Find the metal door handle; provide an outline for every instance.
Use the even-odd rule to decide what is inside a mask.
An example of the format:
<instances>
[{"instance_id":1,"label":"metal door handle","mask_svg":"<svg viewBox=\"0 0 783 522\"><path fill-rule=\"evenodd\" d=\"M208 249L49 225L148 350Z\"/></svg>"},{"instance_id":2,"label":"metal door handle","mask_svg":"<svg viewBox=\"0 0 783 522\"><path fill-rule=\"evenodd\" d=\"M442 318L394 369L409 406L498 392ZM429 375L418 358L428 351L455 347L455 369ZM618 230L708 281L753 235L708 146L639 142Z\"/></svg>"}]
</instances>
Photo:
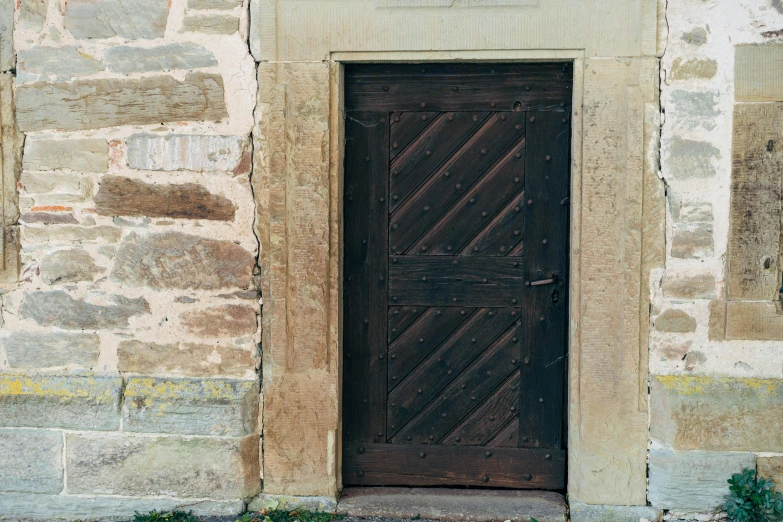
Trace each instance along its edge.
<instances>
[{"instance_id":1,"label":"metal door handle","mask_svg":"<svg viewBox=\"0 0 783 522\"><path fill-rule=\"evenodd\" d=\"M552 284L557 282L557 276L555 275L551 278L534 281L530 283L530 286L539 286L548 284Z\"/></svg>"}]
</instances>

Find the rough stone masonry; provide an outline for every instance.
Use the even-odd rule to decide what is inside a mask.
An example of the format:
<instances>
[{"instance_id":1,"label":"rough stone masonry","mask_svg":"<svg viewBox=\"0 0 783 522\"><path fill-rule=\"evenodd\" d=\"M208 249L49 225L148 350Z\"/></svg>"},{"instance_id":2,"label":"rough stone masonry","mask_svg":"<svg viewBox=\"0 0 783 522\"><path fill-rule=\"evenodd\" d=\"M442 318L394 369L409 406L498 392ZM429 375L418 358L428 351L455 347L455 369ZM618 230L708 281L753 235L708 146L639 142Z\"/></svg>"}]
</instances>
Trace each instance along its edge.
<instances>
[{"instance_id":1,"label":"rough stone masonry","mask_svg":"<svg viewBox=\"0 0 783 522\"><path fill-rule=\"evenodd\" d=\"M592 339L584 365L572 365L571 385L588 398L572 407L569 432L589 433L588 453L573 452L570 495L572 520L696 519L719 508L730 474L751 467L783 484L783 244L783 7L779 0L602 0L587 9L577 0L435 2L428 0L318 2L259 0L1 0L0 5L0 248L0 519L129 517L136 511L183 509L202 514L234 514L287 494L328 508L339 493L340 260L341 60L416 60L424 50L433 59L524 59L528 57L576 60L575 132L574 176L581 174L587 197L573 193L574 213L603 226L579 268L583 282L572 316L572 346L579 346L581 328L612 328L612 338ZM604 285L602 266L626 270L621 295ZM520 20L539 16L535 31L512 30ZM390 28L429 23L420 33ZM618 396L632 396L632 403L607 403ZM600 374L600 386L585 379Z\"/></svg>"}]
</instances>

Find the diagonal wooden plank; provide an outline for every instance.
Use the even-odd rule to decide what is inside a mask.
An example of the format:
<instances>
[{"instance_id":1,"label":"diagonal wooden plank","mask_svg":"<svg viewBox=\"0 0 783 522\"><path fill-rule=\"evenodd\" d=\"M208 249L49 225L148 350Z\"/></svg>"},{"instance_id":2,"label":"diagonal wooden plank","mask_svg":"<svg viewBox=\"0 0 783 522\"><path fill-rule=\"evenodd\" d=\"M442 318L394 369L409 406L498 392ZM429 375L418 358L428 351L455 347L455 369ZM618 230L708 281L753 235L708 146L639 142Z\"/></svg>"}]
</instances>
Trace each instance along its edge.
<instances>
[{"instance_id":1,"label":"diagonal wooden plank","mask_svg":"<svg viewBox=\"0 0 783 522\"><path fill-rule=\"evenodd\" d=\"M451 334L449 338L411 373L389 394L388 421L389 425L402 426L434 399L501 335L505 331L520 317L519 310L511 308L493 309L484 308L479 310ZM391 360L389 366L390 375L396 372L395 361Z\"/></svg>"},{"instance_id":2,"label":"diagonal wooden plank","mask_svg":"<svg viewBox=\"0 0 783 522\"><path fill-rule=\"evenodd\" d=\"M421 306L394 306L389 308L388 342L392 342L398 337L423 313L427 310L427 307Z\"/></svg>"},{"instance_id":3,"label":"diagonal wooden plank","mask_svg":"<svg viewBox=\"0 0 783 522\"><path fill-rule=\"evenodd\" d=\"M407 253L418 237L424 233L472 186L524 136L524 115L520 113L510 113L505 119L501 119L502 114L494 113L460 150L420 187L401 205L392 209L390 237L391 252ZM419 250L426 252L429 245L422 245Z\"/></svg>"},{"instance_id":4,"label":"diagonal wooden plank","mask_svg":"<svg viewBox=\"0 0 783 522\"><path fill-rule=\"evenodd\" d=\"M524 237L524 207L526 203L524 190L521 190L491 222L466 243L464 247L460 250L459 254L469 256L521 256L521 247Z\"/></svg>"},{"instance_id":5,"label":"diagonal wooden plank","mask_svg":"<svg viewBox=\"0 0 783 522\"><path fill-rule=\"evenodd\" d=\"M397 156L390 166L390 184L391 196L390 207L392 211L399 206L423 183L460 149L486 121L491 113L453 113L443 114ZM389 146L391 151L395 151L395 142L391 142ZM402 147L397 142L397 150Z\"/></svg>"},{"instance_id":6,"label":"diagonal wooden plank","mask_svg":"<svg viewBox=\"0 0 783 522\"><path fill-rule=\"evenodd\" d=\"M505 427L484 445L491 447L511 447L516 448L519 444L519 421L518 417L514 417Z\"/></svg>"},{"instance_id":7,"label":"diagonal wooden plank","mask_svg":"<svg viewBox=\"0 0 783 522\"><path fill-rule=\"evenodd\" d=\"M442 440L442 444L475 445L485 445L501 431L514 419L518 418L518 409L520 397L520 372L518 371L512 374L495 392L492 396L487 399L467 418ZM518 422L514 429L518 432Z\"/></svg>"},{"instance_id":8,"label":"diagonal wooden plank","mask_svg":"<svg viewBox=\"0 0 783 522\"><path fill-rule=\"evenodd\" d=\"M454 204L412 247L411 253L434 255L440 254L447 255L457 253L469 239L480 234L482 230L493 224L512 198L519 195L524 185L524 136L517 144L509 149L504 157L498 162L472 187L463 194ZM478 248L473 253L487 253L491 255L504 255ZM501 225L495 227L502 229L510 224L500 218ZM426 251L421 250L421 245L429 245ZM517 228L517 237L521 235L521 228Z\"/></svg>"},{"instance_id":9,"label":"diagonal wooden plank","mask_svg":"<svg viewBox=\"0 0 783 522\"><path fill-rule=\"evenodd\" d=\"M519 369L520 343L514 341L518 335L516 323L500 337L434 400L407 424L403 427L389 425L389 434L396 432L392 437L392 442L404 442L409 435L413 440L438 442L493 393L495 389L513 373Z\"/></svg>"},{"instance_id":10,"label":"diagonal wooden plank","mask_svg":"<svg viewBox=\"0 0 783 522\"><path fill-rule=\"evenodd\" d=\"M432 123L444 113L430 112L396 112L391 114L390 147L390 159L393 160L401 153ZM396 143L397 147L392 146Z\"/></svg>"}]
</instances>

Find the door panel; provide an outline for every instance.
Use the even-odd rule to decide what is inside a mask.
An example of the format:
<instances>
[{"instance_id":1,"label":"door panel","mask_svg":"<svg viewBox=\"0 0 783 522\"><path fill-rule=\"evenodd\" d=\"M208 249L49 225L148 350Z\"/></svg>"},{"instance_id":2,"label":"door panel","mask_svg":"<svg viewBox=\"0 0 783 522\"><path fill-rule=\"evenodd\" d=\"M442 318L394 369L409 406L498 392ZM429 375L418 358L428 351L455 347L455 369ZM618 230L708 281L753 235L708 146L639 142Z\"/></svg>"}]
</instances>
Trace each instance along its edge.
<instances>
[{"instance_id":1,"label":"door panel","mask_svg":"<svg viewBox=\"0 0 783 522\"><path fill-rule=\"evenodd\" d=\"M568 263L569 124L571 68L568 64L465 66L435 65L421 66L359 66L347 69L345 182L343 483L371 485L453 485L562 489L565 483L564 406ZM427 99L449 86L449 100ZM430 100L411 105L414 96Z\"/></svg>"}]
</instances>

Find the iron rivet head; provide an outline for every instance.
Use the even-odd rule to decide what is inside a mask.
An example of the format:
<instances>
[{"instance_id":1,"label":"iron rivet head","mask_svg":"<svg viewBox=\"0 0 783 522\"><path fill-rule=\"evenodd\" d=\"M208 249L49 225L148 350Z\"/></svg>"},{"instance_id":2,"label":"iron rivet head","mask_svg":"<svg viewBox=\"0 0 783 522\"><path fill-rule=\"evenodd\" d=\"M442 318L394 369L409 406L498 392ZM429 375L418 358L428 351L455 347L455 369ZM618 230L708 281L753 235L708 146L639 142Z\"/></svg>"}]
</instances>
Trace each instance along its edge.
<instances>
[{"instance_id":1,"label":"iron rivet head","mask_svg":"<svg viewBox=\"0 0 783 522\"><path fill-rule=\"evenodd\" d=\"M490 106L493 108L496 107L496 103L495 102L491 102Z\"/></svg>"},{"instance_id":2,"label":"iron rivet head","mask_svg":"<svg viewBox=\"0 0 783 522\"><path fill-rule=\"evenodd\" d=\"M396 263L395 264L398 262L397 258L392 258L392 263Z\"/></svg>"},{"instance_id":3,"label":"iron rivet head","mask_svg":"<svg viewBox=\"0 0 783 522\"><path fill-rule=\"evenodd\" d=\"M396 149L399 147L398 143L396 142L395 141L392 145L393 148Z\"/></svg>"},{"instance_id":4,"label":"iron rivet head","mask_svg":"<svg viewBox=\"0 0 783 522\"><path fill-rule=\"evenodd\" d=\"M532 88L528 85L526 85L525 88L526 91L530 91L531 89Z\"/></svg>"},{"instance_id":5,"label":"iron rivet head","mask_svg":"<svg viewBox=\"0 0 783 522\"><path fill-rule=\"evenodd\" d=\"M395 176L398 176L399 173L398 170L395 170L391 173Z\"/></svg>"},{"instance_id":6,"label":"iron rivet head","mask_svg":"<svg viewBox=\"0 0 783 522\"><path fill-rule=\"evenodd\" d=\"M424 209L425 212L429 211L431 207L429 206L425 206Z\"/></svg>"},{"instance_id":7,"label":"iron rivet head","mask_svg":"<svg viewBox=\"0 0 783 522\"><path fill-rule=\"evenodd\" d=\"M384 197L380 197L379 200L379 202L383 203L385 200L385 198Z\"/></svg>"},{"instance_id":8,"label":"iron rivet head","mask_svg":"<svg viewBox=\"0 0 783 522\"><path fill-rule=\"evenodd\" d=\"M398 228L398 224L394 223L396 224L392 224L392 228L393 230L397 230Z\"/></svg>"},{"instance_id":9,"label":"iron rivet head","mask_svg":"<svg viewBox=\"0 0 783 522\"><path fill-rule=\"evenodd\" d=\"M519 206L515 206L514 209L515 212L520 212L520 208Z\"/></svg>"},{"instance_id":10,"label":"iron rivet head","mask_svg":"<svg viewBox=\"0 0 783 522\"><path fill-rule=\"evenodd\" d=\"M522 440L524 442L528 442L528 437L523 437Z\"/></svg>"},{"instance_id":11,"label":"iron rivet head","mask_svg":"<svg viewBox=\"0 0 783 522\"><path fill-rule=\"evenodd\" d=\"M395 295L393 298L392 296L392 299L395 303L398 299Z\"/></svg>"},{"instance_id":12,"label":"iron rivet head","mask_svg":"<svg viewBox=\"0 0 783 522\"><path fill-rule=\"evenodd\" d=\"M547 460L551 460L552 459L552 455L550 454L546 454L544 458Z\"/></svg>"},{"instance_id":13,"label":"iron rivet head","mask_svg":"<svg viewBox=\"0 0 783 522\"><path fill-rule=\"evenodd\" d=\"M422 281L426 282L427 281L427 277L425 276L423 276L422 279Z\"/></svg>"},{"instance_id":14,"label":"iron rivet head","mask_svg":"<svg viewBox=\"0 0 783 522\"><path fill-rule=\"evenodd\" d=\"M518 267L519 266L519 262L514 262L513 265L514 267Z\"/></svg>"},{"instance_id":15,"label":"iron rivet head","mask_svg":"<svg viewBox=\"0 0 783 522\"><path fill-rule=\"evenodd\" d=\"M499 249L500 253L505 252L506 248L505 246L500 246Z\"/></svg>"},{"instance_id":16,"label":"iron rivet head","mask_svg":"<svg viewBox=\"0 0 783 522\"><path fill-rule=\"evenodd\" d=\"M474 114L472 117L473 121L477 121L478 117L478 116Z\"/></svg>"},{"instance_id":17,"label":"iron rivet head","mask_svg":"<svg viewBox=\"0 0 783 522\"><path fill-rule=\"evenodd\" d=\"M400 117L399 116L395 116L394 120L395 122L399 122L400 121Z\"/></svg>"},{"instance_id":18,"label":"iron rivet head","mask_svg":"<svg viewBox=\"0 0 783 522\"><path fill-rule=\"evenodd\" d=\"M450 175L449 171L445 171L447 172L444 172L444 177L448 178Z\"/></svg>"},{"instance_id":19,"label":"iron rivet head","mask_svg":"<svg viewBox=\"0 0 783 522\"><path fill-rule=\"evenodd\" d=\"M426 156L431 156L431 151L427 150L425 153Z\"/></svg>"},{"instance_id":20,"label":"iron rivet head","mask_svg":"<svg viewBox=\"0 0 783 522\"><path fill-rule=\"evenodd\" d=\"M510 411L515 412L516 410L515 406L511 406L510 409Z\"/></svg>"},{"instance_id":21,"label":"iron rivet head","mask_svg":"<svg viewBox=\"0 0 783 522\"><path fill-rule=\"evenodd\" d=\"M357 449L357 451L359 454L363 454L365 452L365 448L363 446L359 446Z\"/></svg>"},{"instance_id":22,"label":"iron rivet head","mask_svg":"<svg viewBox=\"0 0 783 522\"><path fill-rule=\"evenodd\" d=\"M396 427L396 426L392 424L391 427L391 429L395 429ZM394 407L396 404L393 404Z\"/></svg>"},{"instance_id":23,"label":"iron rivet head","mask_svg":"<svg viewBox=\"0 0 783 522\"><path fill-rule=\"evenodd\" d=\"M519 236L520 232L519 230L514 230L513 234L515 235L513 236Z\"/></svg>"},{"instance_id":24,"label":"iron rivet head","mask_svg":"<svg viewBox=\"0 0 783 522\"><path fill-rule=\"evenodd\" d=\"M456 92L460 89L459 88L458 86L454 86L453 88L452 86L452 90L455 92Z\"/></svg>"},{"instance_id":25,"label":"iron rivet head","mask_svg":"<svg viewBox=\"0 0 783 522\"><path fill-rule=\"evenodd\" d=\"M486 451L485 454L486 457L488 458L492 456L492 452L490 451Z\"/></svg>"},{"instance_id":26,"label":"iron rivet head","mask_svg":"<svg viewBox=\"0 0 783 522\"><path fill-rule=\"evenodd\" d=\"M470 198L469 201L471 204L475 203L475 198Z\"/></svg>"},{"instance_id":27,"label":"iron rivet head","mask_svg":"<svg viewBox=\"0 0 783 522\"><path fill-rule=\"evenodd\" d=\"M446 413L442 413L441 415L444 419L447 415Z\"/></svg>"},{"instance_id":28,"label":"iron rivet head","mask_svg":"<svg viewBox=\"0 0 783 522\"><path fill-rule=\"evenodd\" d=\"M424 338L420 338L419 341L419 343L424 343L425 341L425 339Z\"/></svg>"},{"instance_id":29,"label":"iron rivet head","mask_svg":"<svg viewBox=\"0 0 783 522\"><path fill-rule=\"evenodd\" d=\"M394 201L396 201L400 198L399 197L398 195L394 195L393 198Z\"/></svg>"},{"instance_id":30,"label":"iron rivet head","mask_svg":"<svg viewBox=\"0 0 783 522\"><path fill-rule=\"evenodd\" d=\"M462 189L462 185L458 183L458 184L455 185L455 188L458 190Z\"/></svg>"},{"instance_id":31,"label":"iron rivet head","mask_svg":"<svg viewBox=\"0 0 783 522\"><path fill-rule=\"evenodd\" d=\"M472 338L471 341L472 343L476 343L477 341L477 339L476 338Z\"/></svg>"},{"instance_id":32,"label":"iron rivet head","mask_svg":"<svg viewBox=\"0 0 783 522\"><path fill-rule=\"evenodd\" d=\"M367 242L366 238L365 240L364 238L362 241L362 244L366 244Z\"/></svg>"},{"instance_id":33,"label":"iron rivet head","mask_svg":"<svg viewBox=\"0 0 783 522\"><path fill-rule=\"evenodd\" d=\"M517 158L521 158L521 153L517 152L516 154L515 152L515 157Z\"/></svg>"},{"instance_id":34,"label":"iron rivet head","mask_svg":"<svg viewBox=\"0 0 783 522\"><path fill-rule=\"evenodd\" d=\"M448 370L447 373L449 375L453 374L452 373L452 370Z\"/></svg>"},{"instance_id":35,"label":"iron rivet head","mask_svg":"<svg viewBox=\"0 0 783 522\"><path fill-rule=\"evenodd\" d=\"M358 471L357 472L357 476L362 477L364 476L364 471L360 470Z\"/></svg>"},{"instance_id":36,"label":"iron rivet head","mask_svg":"<svg viewBox=\"0 0 783 522\"><path fill-rule=\"evenodd\" d=\"M461 441L461 437L456 437L455 440L456 442L460 442Z\"/></svg>"},{"instance_id":37,"label":"iron rivet head","mask_svg":"<svg viewBox=\"0 0 783 522\"><path fill-rule=\"evenodd\" d=\"M426 103L424 102L423 102L420 104L422 108L425 108L426 107Z\"/></svg>"},{"instance_id":38,"label":"iron rivet head","mask_svg":"<svg viewBox=\"0 0 783 522\"><path fill-rule=\"evenodd\" d=\"M523 477L527 480L532 480L532 476L531 474L527 474Z\"/></svg>"},{"instance_id":39,"label":"iron rivet head","mask_svg":"<svg viewBox=\"0 0 783 522\"><path fill-rule=\"evenodd\" d=\"M379 354L378 357L378 359L382 360L383 358L384 360L384 356L383 354Z\"/></svg>"},{"instance_id":40,"label":"iron rivet head","mask_svg":"<svg viewBox=\"0 0 783 522\"><path fill-rule=\"evenodd\" d=\"M383 91L389 91L389 87L387 86L383 86Z\"/></svg>"},{"instance_id":41,"label":"iron rivet head","mask_svg":"<svg viewBox=\"0 0 783 522\"><path fill-rule=\"evenodd\" d=\"M427 247L426 245L422 245L421 250L422 251L427 251Z\"/></svg>"},{"instance_id":42,"label":"iron rivet head","mask_svg":"<svg viewBox=\"0 0 783 522\"><path fill-rule=\"evenodd\" d=\"M564 107L565 106L565 102L562 102L561 100L560 105L562 107Z\"/></svg>"},{"instance_id":43,"label":"iron rivet head","mask_svg":"<svg viewBox=\"0 0 783 522\"><path fill-rule=\"evenodd\" d=\"M488 475L483 475L482 477L482 481L486 483L490 480L489 479Z\"/></svg>"},{"instance_id":44,"label":"iron rivet head","mask_svg":"<svg viewBox=\"0 0 783 522\"><path fill-rule=\"evenodd\" d=\"M514 365L518 362L517 361L516 359L512 359L511 362L512 365Z\"/></svg>"},{"instance_id":45,"label":"iron rivet head","mask_svg":"<svg viewBox=\"0 0 783 522\"><path fill-rule=\"evenodd\" d=\"M370 157L369 156L365 156L365 162L369 162L370 161Z\"/></svg>"},{"instance_id":46,"label":"iron rivet head","mask_svg":"<svg viewBox=\"0 0 783 522\"><path fill-rule=\"evenodd\" d=\"M526 286L530 286L530 282L528 281L526 281L525 284Z\"/></svg>"},{"instance_id":47,"label":"iron rivet head","mask_svg":"<svg viewBox=\"0 0 783 522\"><path fill-rule=\"evenodd\" d=\"M448 247L447 245L447 251L452 251L453 247L449 245Z\"/></svg>"},{"instance_id":48,"label":"iron rivet head","mask_svg":"<svg viewBox=\"0 0 783 522\"><path fill-rule=\"evenodd\" d=\"M514 343L518 342L518 338L514 337L512 339L513 344Z\"/></svg>"},{"instance_id":49,"label":"iron rivet head","mask_svg":"<svg viewBox=\"0 0 783 522\"><path fill-rule=\"evenodd\" d=\"M542 242L542 244L547 244L548 242L548 240L547 239L543 239Z\"/></svg>"},{"instance_id":50,"label":"iron rivet head","mask_svg":"<svg viewBox=\"0 0 783 522\"><path fill-rule=\"evenodd\" d=\"M546 155L545 158L546 161L551 161L551 155Z\"/></svg>"},{"instance_id":51,"label":"iron rivet head","mask_svg":"<svg viewBox=\"0 0 783 522\"><path fill-rule=\"evenodd\" d=\"M514 180L515 183L519 183L520 179L519 177L515 177Z\"/></svg>"},{"instance_id":52,"label":"iron rivet head","mask_svg":"<svg viewBox=\"0 0 783 522\"><path fill-rule=\"evenodd\" d=\"M532 115L529 119L529 120L531 123L535 122L535 117L533 116Z\"/></svg>"},{"instance_id":53,"label":"iron rivet head","mask_svg":"<svg viewBox=\"0 0 783 522\"><path fill-rule=\"evenodd\" d=\"M459 263L460 262L456 259L455 258L452 262L453 265L458 265Z\"/></svg>"},{"instance_id":54,"label":"iron rivet head","mask_svg":"<svg viewBox=\"0 0 783 522\"><path fill-rule=\"evenodd\" d=\"M532 199L528 199L527 202L528 205L532 205L533 201Z\"/></svg>"},{"instance_id":55,"label":"iron rivet head","mask_svg":"<svg viewBox=\"0 0 783 522\"><path fill-rule=\"evenodd\" d=\"M397 380L397 376L392 376L392 380L395 381Z\"/></svg>"},{"instance_id":56,"label":"iron rivet head","mask_svg":"<svg viewBox=\"0 0 783 522\"><path fill-rule=\"evenodd\" d=\"M539 318L542 323L545 319L544 316L540 316L540 318Z\"/></svg>"},{"instance_id":57,"label":"iron rivet head","mask_svg":"<svg viewBox=\"0 0 783 522\"><path fill-rule=\"evenodd\" d=\"M382 432L378 432L377 436L380 437L384 436L383 435L383 434Z\"/></svg>"},{"instance_id":58,"label":"iron rivet head","mask_svg":"<svg viewBox=\"0 0 783 522\"><path fill-rule=\"evenodd\" d=\"M478 246L474 246L474 249L472 249L476 252L480 251L479 250L479 247Z\"/></svg>"},{"instance_id":59,"label":"iron rivet head","mask_svg":"<svg viewBox=\"0 0 783 522\"><path fill-rule=\"evenodd\" d=\"M470 398L471 400L475 400L476 399L475 396L471 396Z\"/></svg>"},{"instance_id":60,"label":"iron rivet head","mask_svg":"<svg viewBox=\"0 0 783 522\"><path fill-rule=\"evenodd\" d=\"M491 311L488 313L489 317L493 317L495 314L495 312Z\"/></svg>"},{"instance_id":61,"label":"iron rivet head","mask_svg":"<svg viewBox=\"0 0 783 522\"><path fill-rule=\"evenodd\" d=\"M517 130L521 129L521 125L520 124L516 124L518 125L515 125L515 129Z\"/></svg>"},{"instance_id":62,"label":"iron rivet head","mask_svg":"<svg viewBox=\"0 0 783 522\"><path fill-rule=\"evenodd\" d=\"M461 313L459 314L464 316L466 313L464 310L462 310L459 312Z\"/></svg>"},{"instance_id":63,"label":"iron rivet head","mask_svg":"<svg viewBox=\"0 0 783 522\"><path fill-rule=\"evenodd\" d=\"M392 358L390 359L394 359L393 360L397 358L397 355L396 354L392 354L390 357Z\"/></svg>"},{"instance_id":64,"label":"iron rivet head","mask_svg":"<svg viewBox=\"0 0 783 522\"><path fill-rule=\"evenodd\" d=\"M561 121L563 123L567 123L567 118L562 118Z\"/></svg>"},{"instance_id":65,"label":"iron rivet head","mask_svg":"<svg viewBox=\"0 0 783 522\"><path fill-rule=\"evenodd\" d=\"M452 115L448 115L447 119L449 120L447 121L451 121L449 122L453 121L453 117Z\"/></svg>"},{"instance_id":66,"label":"iron rivet head","mask_svg":"<svg viewBox=\"0 0 783 522\"><path fill-rule=\"evenodd\" d=\"M453 302L457 302L459 300L455 297L453 298L452 299Z\"/></svg>"},{"instance_id":67,"label":"iron rivet head","mask_svg":"<svg viewBox=\"0 0 783 522\"><path fill-rule=\"evenodd\" d=\"M366 398L362 400L362 401L365 405L368 401Z\"/></svg>"},{"instance_id":68,"label":"iron rivet head","mask_svg":"<svg viewBox=\"0 0 783 522\"><path fill-rule=\"evenodd\" d=\"M517 304L518 300L516 299L512 299L512 304Z\"/></svg>"},{"instance_id":69,"label":"iron rivet head","mask_svg":"<svg viewBox=\"0 0 783 522\"><path fill-rule=\"evenodd\" d=\"M487 283L489 281L485 278L483 279L482 280L483 283Z\"/></svg>"},{"instance_id":70,"label":"iron rivet head","mask_svg":"<svg viewBox=\"0 0 783 522\"><path fill-rule=\"evenodd\" d=\"M368 324L369 322L370 321L366 318L363 320L364 324Z\"/></svg>"},{"instance_id":71,"label":"iron rivet head","mask_svg":"<svg viewBox=\"0 0 783 522\"><path fill-rule=\"evenodd\" d=\"M428 437L430 441L431 439L431 441L434 440L434 436L433 435L428 435L430 436Z\"/></svg>"},{"instance_id":72,"label":"iron rivet head","mask_svg":"<svg viewBox=\"0 0 783 522\"><path fill-rule=\"evenodd\" d=\"M500 119L503 121L507 120L506 119L506 115L502 114Z\"/></svg>"},{"instance_id":73,"label":"iron rivet head","mask_svg":"<svg viewBox=\"0 0 783 522\"><path fill-rule=\"evenodd\" d=\"M486 374L487 376L491 376L492 374L492 372L491 371L487 371Z\"/></svg>"},{"instance_id":74,"label":"iron rivet head","mask_svg":"<svg viewBox=\"0 0 783 522\"><path fill-rule=\"evenodd\" d=\"M529 365L530 363L530 359L527 357L525 357L523 362L524 362L525 365Z\"/></svg>"},{"instance_id":75,"label":"iron rivet head","mask_svg":"<svg viewBox=\"0 0 783 522\"><path fill-rule=\"evenodd\" d=\"M419 455L420 458L424 458L426 457L426 453L424 452L420 452Z\"/></svg>"},{"instance_id":76,"label":"iron rivet head","mask_svg":"<svg viewBox=\"0 0 783 522\"><path fill-rule=\"evenodd\" d=\"M442 313L439 309L437 312L436 310L436 315L438 316L442 315Z\"/></svg>"},{"instance_id":77,"label":"iron rivet head","mask_svg":"<svg viewBox=\"0 0 783 522\"><path fill-rule=\"evenodd\" d=\"M422 115L421 119L424 121L426 121L428 118L428 116L426 115Z\"/></svg>"},{"instance_id":78,"label":"iron rivet head","mask_svg":"<svg viewBox=\"0 0 783 522\"><path fill-rule=\"evenodd\" d=\"M409 435L410 436L406 436L406 440L411 441L412 439L413 438Z\"/></svg>"},{"instance_id":79,"label":"iron rivet head","mask_svg":"<svg viewBox=\"0 0 783 522\"><path fill-rule=\"evenodd\" d=\"M544 399L543 398L539 398L539 403L543 403L544 401Z\"/></svg>"},{"instance_id":80,"label":"iron rivet head","mask_svg":"<svg viewBox=\"0 0 783 522\"><path fill-rule=\"evenodd\" d=\"M481 217L485 217L487 216L487 212L485 211L483 211L481 215L483 216Z\"/></svg>"}]
</instances>

